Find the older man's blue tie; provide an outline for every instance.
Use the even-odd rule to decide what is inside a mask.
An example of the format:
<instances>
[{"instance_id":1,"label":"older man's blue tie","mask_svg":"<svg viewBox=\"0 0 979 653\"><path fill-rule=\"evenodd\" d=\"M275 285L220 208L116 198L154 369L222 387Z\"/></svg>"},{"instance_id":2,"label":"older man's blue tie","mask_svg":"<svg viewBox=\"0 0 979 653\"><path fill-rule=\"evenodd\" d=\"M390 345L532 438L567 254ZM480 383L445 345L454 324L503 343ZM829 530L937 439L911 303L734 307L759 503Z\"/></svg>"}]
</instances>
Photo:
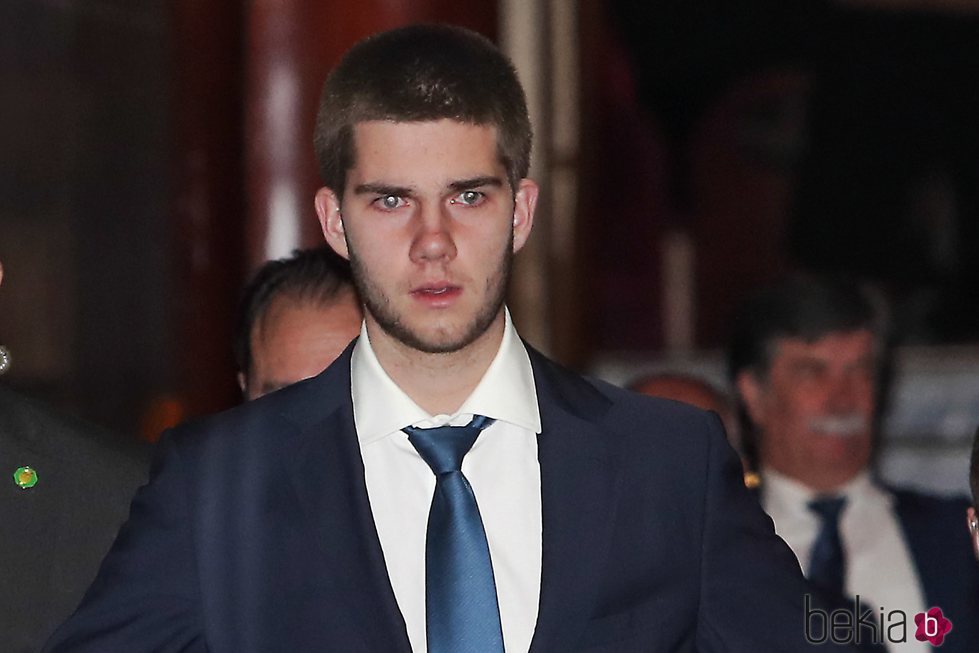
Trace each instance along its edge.
<instances>
[{"instance_id":1,"label":"older man's blue tie","mask_svg":"<svg viewBox=\"0 0 979 653\"><path fill-rule=\"evenodd\" d=\"M840 516L846 504L846 497L820 496L808 503L808 508L820 518L820 528L811 550L809 573L808 578L816 586L837 596L843 595L846 569L845 556L839 530Z\"/></svg>"},{"instance_id":2,"label":"older man's blue tie","mask_svg":"<svg viewBox=\"0 0 979 653\"><path fill-rule=\"evenodd\" d=\"M409 427L403 429L412 444L436 475L436 485L429 516L426 547L426 620L428 653L500 653L504 651L501 622L491 560L487 540L473 490L461 470L461 463L482 430L492 423L492 419L477 415L468 425L424 429Z\"/></svg>"}]
</instances>

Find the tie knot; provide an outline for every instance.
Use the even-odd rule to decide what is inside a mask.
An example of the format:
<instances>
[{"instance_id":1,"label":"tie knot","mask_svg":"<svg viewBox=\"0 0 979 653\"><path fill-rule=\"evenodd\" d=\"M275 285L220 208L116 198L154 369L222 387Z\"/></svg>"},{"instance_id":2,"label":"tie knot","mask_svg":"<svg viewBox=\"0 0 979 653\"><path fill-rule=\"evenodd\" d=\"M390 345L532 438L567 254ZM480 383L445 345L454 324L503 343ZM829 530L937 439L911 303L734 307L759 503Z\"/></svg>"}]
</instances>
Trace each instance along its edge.
<instances>
[{"instance_id":1,"label":"tie knot","mask_svg":"<svg viewBox=\"0 0 979 653\"><path fill-rule=\"evenodd\" d=\"M838 524L840 515L846 503L846 496L821 496L812 500L807 504L810 511L816 513L820 518L823 523Z\"/></svg>"},{"instance_id":2,"label":"tie knot","mask_svg":"<svg viewBox=\"0 0 979 653\"><path fill-rule=\"evenodd\" d=\"M473 421L464 426L446 426L424 429L410 426L402 429L408 436L410 442L436 475L461 470L462 460L471 448L482 430L495 421L482 415L474 415Z\"/></svg>"}]
</instances>

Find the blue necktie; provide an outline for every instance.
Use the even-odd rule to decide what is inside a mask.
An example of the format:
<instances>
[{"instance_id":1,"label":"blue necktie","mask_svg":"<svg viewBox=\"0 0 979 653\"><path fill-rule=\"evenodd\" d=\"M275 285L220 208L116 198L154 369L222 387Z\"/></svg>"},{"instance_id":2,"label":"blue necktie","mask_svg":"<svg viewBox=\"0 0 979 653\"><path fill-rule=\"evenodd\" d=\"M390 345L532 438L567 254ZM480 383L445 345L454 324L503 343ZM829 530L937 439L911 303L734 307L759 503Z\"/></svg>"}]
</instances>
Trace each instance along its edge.
<instances>
[{"instance_id":1,"label":"blue necktie","mask_svg":"<svg viewBox=\"0 0 979 653\"><path fill-rule=\"evenodd\" d=\"M845 573L845 558L839 531L839 517L846 503L846 497L818 497L808 503L808 508L820 517L821 526L811 551L808 579L817 587L838 596L843 596Z\"/></svg>"},{"instance_id":2,"label":"blue necktie","mask_svg":"<svg viewBox=\"0 0 979 653\"><path fill-rule=\"evenodd\" d=\"M475 497L470 484L461 471L461 463L481 431L494 421L484 416L476 415L470 424L458 427L449 426L427 429L408 427L403 429L412 444L436 475L436 485L429 516L426 546L426 620L428 653L500 653L504 651L501 623L492 566L488 545Z\"/></svg>"}]
</instances>

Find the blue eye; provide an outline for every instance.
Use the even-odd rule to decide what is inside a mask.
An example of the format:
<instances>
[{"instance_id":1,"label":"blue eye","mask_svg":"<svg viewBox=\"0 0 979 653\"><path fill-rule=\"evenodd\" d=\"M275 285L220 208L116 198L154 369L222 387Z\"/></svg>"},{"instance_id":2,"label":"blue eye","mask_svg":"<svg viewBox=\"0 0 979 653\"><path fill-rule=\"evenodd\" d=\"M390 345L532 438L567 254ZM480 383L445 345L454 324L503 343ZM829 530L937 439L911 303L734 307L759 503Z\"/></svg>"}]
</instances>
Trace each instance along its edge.
<instances>
[{"instance_id":1,"label":"blue eye","mask_svg":"<svg viewBox=\"0 0 979 653\"><path fill-rule=\"evenodd\" d=\"M405 200L401 197L397 195L385 195L377 199L383 209L390 210L395 210L405 205Z\"/></svg>"},{"instance_id":2,"label":"blue eye","mask_svg":"<svg viewBox=\"0 0 979 653\"><path fill-rule=\"evenodd\" d=\"M467 190L462 192L451 201L454 204L458 203L468 206L478 206L485 198L485 194L481 192L473 190Z\"/></svg>"}]
</instances>

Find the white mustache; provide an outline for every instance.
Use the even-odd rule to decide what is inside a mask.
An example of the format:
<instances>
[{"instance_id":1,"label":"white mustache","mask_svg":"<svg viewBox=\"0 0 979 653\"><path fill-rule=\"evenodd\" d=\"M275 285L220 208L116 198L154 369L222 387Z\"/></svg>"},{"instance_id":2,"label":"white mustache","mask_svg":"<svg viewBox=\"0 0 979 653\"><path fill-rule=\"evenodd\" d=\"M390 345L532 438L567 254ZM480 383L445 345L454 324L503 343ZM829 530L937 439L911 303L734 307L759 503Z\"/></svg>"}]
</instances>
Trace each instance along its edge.
<instances>
[{"instance_id":1,"label":"white mustache","mask_svg":"<svg viewBox=\"0 0 979 653\"><path fill-rule=\"evenodd\" d=\"M852 413L841 415L826 415L813 418L808 424L811 431L848 437L859 435L868 431L870 426L869 420L865 415L858 413Z\"/></svg>"}]
</instances>

